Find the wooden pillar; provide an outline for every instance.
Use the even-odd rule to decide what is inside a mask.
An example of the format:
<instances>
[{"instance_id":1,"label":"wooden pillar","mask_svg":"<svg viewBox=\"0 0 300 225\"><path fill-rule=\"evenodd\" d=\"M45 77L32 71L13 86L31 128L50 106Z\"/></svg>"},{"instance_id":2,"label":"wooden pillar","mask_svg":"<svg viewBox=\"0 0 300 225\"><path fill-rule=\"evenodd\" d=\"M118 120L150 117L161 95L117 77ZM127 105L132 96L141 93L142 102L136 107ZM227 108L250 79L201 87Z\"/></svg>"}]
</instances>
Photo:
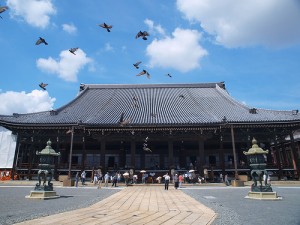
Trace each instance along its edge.
<instances>
[{"instance_id":1,"label":"wooden pillar","mask_svg":"<svg viewBox=\"0 0 300 225\"><path fill-rule=\"evenodd\" d=\"M220 138L219 149L219 157L220 167L223 175L225 175L225 165L224 150L223 142L222 137L223 139L222 135Z\"/></svg>"},{"instance_id":2,"label":"wooden pillar","mask_svg":"<svg viewBox=\"0 0 300 225\"><path fill-rule=\"evenodd\" d=\"M145 169L145 152L143 149L140 154L141 169Z\"/></svg>"},{"instance_id":3,"label":"wooden pillar","mask_svg":"<svg viewBox=\"0 0 300 225\"><path fill-rule=\"evenodd\" d=\"M71 175L72 159L73 152L73 148L74 132L74 128L72 125L71 138L70 145L69 160L69 166L68 175L68 179L70 180L72 176Z\"/></svg>"},{"instance_id":4,"label":"wooden pillar","mask_svg":"<svg viewBox=\"0 0 300 225\"><path fill-rule=\"evenodd\" d=\"M169 139L168 142L168 147L169 163L169 168L171 169L175 168L174 161L174 153L173 144L173 140Z\"/></svg>"},{"instance_id":5,"label":"wooden pillar","mask_svg":"<svg viewBox=\"0 0 300 225\"><path fill-rule=\"evenodd\" d=\"M131 141L131 146L130 144L131 150L130 149L131 155L131 165L130 167L134 169L136 169L135 161L136 153L136 143L134 139L132 140Z\"/></svg>"},{"instance_id":6,"label":"wooden pillar","mask_svg":"<svg viewBox=\"0 0 300 225\"><path fill-rule=\"evenodd\" d=\"M29 180L31 180L31 172L33 161L33 157L34 159L33 154L34 154L33 152L35 151L34 146L34 136L32 136L31 139L31 144L29 150L29 164L27 178Z\"/></svg>"},{"instance_id":7,"label":"wooden pillar","mask_svg":"<svg viewBox=\"0 0 300 225\"><path fill-rule=\"evenodd\" d=\"M123 141L121 141L121 143L119 153L119 167L124 168L125 168L126 162L126 150L124 148Z\"/></svg>"},{"instance_id":8,"label":"wooden pillar","mask_svg":"<svg viewBox=\"0 0 300 225\"><path fill-rule=\"evenodd\" d=\"M82 157L81 166L81 170L85 170L86 162L86 149L85 136L83 136L82 139Z\"/></svg>"},{"instance_id":9,"label":"wooden pillar","mask_svg":"<svg viewBox=\"0 0 300 225\"><path fill-rule=\"evenodd\" d=\"M281 179L283 174L282 173L282 168L280 154L277 140L277 136L275 134L274 143L276 158L276 160L279 172L278 177L279 181Z\"/></svg>"},{"instance_id":10,"label":"wooden pillar","mask_svg":"<svg viewBox=\"0 0 300 225\"><path fill-rule=\"evenodd\" d=\"M164 153L160 152L159 153L159 165L160 169L162 169L166 166L165 165Z\"/></svg>"},{"instance_id":11,"label":"wooden pillar","mask_svg":"<svg viewBox=\"0 0 300 225\"><path fill-rule=\"evenodd\" d=\"M204 140L202 139L201 138L198 142L198 156L199 154L198 166L197 166L199 171L197 171L201 174L202 178L204 175L203 168L204 170L205 162L204 147Z\"/></svg>"},{"instance_id":12,"label":"wooden pillar","mask_svg":"<svg viewBox=\"0 0 300 225\"><path fill-rule=\"evenodd\" d=\"M179 160L180 168L185 168L186 166L186 160L185 160L186 158L184 146L184 142L182 141L179 153Z\"/></svg>"},{"instance_id":13,"label":"wooden pillar","mask_svg":"<svg viewBox=\"0 0 300 225\"><path fill-rule=\"evenodd\" d=\"M234 162L235 178L236 179L238 179L237 164L237 158L235 146L235 142L234 131L233 127L231 125L231 130L232 144L233 152Z\"/></svg>"},{"instance_id":14,"label":"wooden pillar","mask_svg":"<svg viewBox=\"0 0 300 225\"><path fill-rule=\"evenodd\" d=\"M100 167L102 167L102 170L105 171L106 171L105 162L106 146L106 140L103 138L102 137L100 144L100 156L101 154L100 158L101 156L100 161Z\"/></svg>"},{"instance_id":15,"label":"wooden pillar","mask_svg":"<svg viewBox=\"0 0 300 225\"><path fill-rule=\"evenodd\" d=\"M58 157L55 157L54 162L55 160L55 164L53 177L57 182L59 177L58 172L58 166L59 160L58 162ZM56 144L56 148L55 151L57 152L61 152L58 150L60 149L59 146L60 140L59 129L58 131L57 137L56 142L57 140Z\"/></svg>"},{"instance_id":16,"label":"wooden pillar","mask_svg":"<svg viewBox=\"0 0 300 225\"><path fill-rule=\"evenodd\" d=\"M297 150L295 144L293 132L291 131L290 133L291 147L293 166L295 173L296 174L294 174L296 178L300 179L299 173L300 175L300 169L298 157L299 157L297 153Z\"/></svg>"}]
</instances>

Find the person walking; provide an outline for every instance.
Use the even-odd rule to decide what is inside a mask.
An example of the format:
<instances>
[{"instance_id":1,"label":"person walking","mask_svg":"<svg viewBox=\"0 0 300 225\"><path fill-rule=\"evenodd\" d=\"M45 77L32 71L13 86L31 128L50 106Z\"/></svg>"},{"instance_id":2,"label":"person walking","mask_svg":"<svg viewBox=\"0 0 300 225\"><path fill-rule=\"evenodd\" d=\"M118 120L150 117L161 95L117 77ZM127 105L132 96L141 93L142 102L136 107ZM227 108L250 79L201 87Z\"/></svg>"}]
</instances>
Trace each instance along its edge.
<instances>
[{"instance_id":1,"label":"person walking","mask_svg":"<svg viewBox=\"0 0 300 225\"><path fill-rule=\"evenodd\" d=\"M79 177L79 172L77 172L75 176L75 186L78 187Z\"/></svg>"},{"instance_id":2,"label":"person walking","mask_svg":"<svg viewBox=\"0 0 300 225\"><path fill-rule=\"evenodd\" d=\"M104 177L105 187L108 187L109 177L109 176L108 172L107 172Z\"/></svg>"},{"instance_id":3,"label":"person walking","mask_svg":"<svg viewBox=\"0 0 300 225\"><path fill-rule=\"evenodd\" d=\"M83 172L81 174L82 185L85 185L86 173L84 169Z\"/></svg>"},{"instance_id":4,"label":"person walking","mask_svg":"<svg viewBox=\"0 0 300 225\"><path fill-rule=\"evenodd\" d=\"M170 177L167 172L164 176L165 184L165 190L168 190L170 179Z\"/></svg>"},{"instance_id":5,"label":"person walking","mask_svg":"<svg viewBox=\"0 0 300 225\"><path fill-rule=\"evenodd\" d=\"M117 187L117 183L118 177L117 173L113 176L112 181L112 186L111 187L115 186L116 187Z\"/></svg>"}]
</instances>

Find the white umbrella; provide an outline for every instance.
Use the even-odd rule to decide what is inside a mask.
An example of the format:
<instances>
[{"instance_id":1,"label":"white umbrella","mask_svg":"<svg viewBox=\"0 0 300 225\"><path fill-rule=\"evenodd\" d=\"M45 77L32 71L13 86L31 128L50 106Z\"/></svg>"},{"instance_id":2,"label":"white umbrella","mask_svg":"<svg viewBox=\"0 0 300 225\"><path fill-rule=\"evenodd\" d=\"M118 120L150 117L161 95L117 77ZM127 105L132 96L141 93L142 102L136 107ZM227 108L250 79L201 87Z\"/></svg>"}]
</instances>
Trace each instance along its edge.
<instances>
[{"instance_id":1,"label":"white umbrella","mask_svg":"<svg viewBox=\"0 0 300 225\"><path fill-rule=\"evenodd\" d=\"M128 176L129 174L130 173L126 172L122 175L124 176Z\"/></svg>"},{"instance_id":2,"label":"white umbrella","mask_svg":"<svg viewBox=\"0 0 300 225\"><path fill-rule=\"evenodd\" d=\"M195 172L195 170L191 169L193 170L189 170L190 174L192 172Z\"/></svg>"},{"instance_id":3,"label":"white umbrella","mask_svg":"<svg viewBox=\"0 0 300 225\"><path fill-rule=\"evenodd\" d=\"M133 175L133 177L137 178L138 176L137 175Z\"/></svg>"},{"instance_id":4,"label":"white umbrella","mask_svg":"<svg viewBox=\"0 0 300 225\"><path fill-rule=\"evenodd\" d=\"M141 170L140 173L145 173L146 171L145 170Z\"/></svg>"}]
</instances>

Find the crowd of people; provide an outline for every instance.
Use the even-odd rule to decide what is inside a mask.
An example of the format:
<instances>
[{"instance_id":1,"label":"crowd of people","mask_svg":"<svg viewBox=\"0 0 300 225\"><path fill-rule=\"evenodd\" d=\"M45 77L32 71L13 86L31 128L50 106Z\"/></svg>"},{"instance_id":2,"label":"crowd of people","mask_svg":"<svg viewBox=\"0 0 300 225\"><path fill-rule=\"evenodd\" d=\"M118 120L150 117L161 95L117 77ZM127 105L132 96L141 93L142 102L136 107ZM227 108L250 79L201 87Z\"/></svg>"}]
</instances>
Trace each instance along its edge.
<instances>
[{"instance_id":1,"label":"crowd of people","mask_svg":"<svg viewBox=\"0 0 300 225\"><path fill-rule=\"evenodd\" d=\"M149 173L144 172L139 175L141 176L130 174L126 172L122 174L118 171L113 173L106 172L105 174L102 174L102 171L99 169L92 172L91 182L100 189L102 187L117 187L119 182L124 182L126 186L132 184L143 183L141 184L152 183L165 183L165 190L169 190L168 189L170 183L174 184L175 189L181 188L184 183L194 184L198 183L199 184L207 183L208 177L207 171L204 171L204 176L201 177L200 175L193 172L181 173L176 172L171 174L167 173L162 176L154 176L154 173ZM81 182L81 185L85 187L86 183L87 173L84 169L84 171L76 173L75 178L75 186L78 187L78 183ZM230 185L230 181L228 178L228 174L220 174L216 182L225 183L226 185Z\"/></svg>"}]
</instances>

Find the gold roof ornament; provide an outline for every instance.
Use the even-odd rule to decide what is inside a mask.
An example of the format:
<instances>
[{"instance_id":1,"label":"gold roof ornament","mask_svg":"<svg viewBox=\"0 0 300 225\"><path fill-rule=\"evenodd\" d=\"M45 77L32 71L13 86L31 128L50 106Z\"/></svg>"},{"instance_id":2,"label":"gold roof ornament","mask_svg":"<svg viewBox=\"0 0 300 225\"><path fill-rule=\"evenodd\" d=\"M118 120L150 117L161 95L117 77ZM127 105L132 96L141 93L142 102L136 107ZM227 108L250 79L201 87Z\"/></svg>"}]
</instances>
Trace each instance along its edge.
<instances>
[{"instance_id":1,"label":"gold roof ornament","mask_svg":"<svg viewBox=\"0 0 300 225\"><path fill-rule=\"evenodd\" d=\"M262 154L268 154L269 150L264 150L257 145L257 141L254 137L252 141L252 146L247 152L245 151L242 152L246 155Z\"/></svg>"}]
</instances>

